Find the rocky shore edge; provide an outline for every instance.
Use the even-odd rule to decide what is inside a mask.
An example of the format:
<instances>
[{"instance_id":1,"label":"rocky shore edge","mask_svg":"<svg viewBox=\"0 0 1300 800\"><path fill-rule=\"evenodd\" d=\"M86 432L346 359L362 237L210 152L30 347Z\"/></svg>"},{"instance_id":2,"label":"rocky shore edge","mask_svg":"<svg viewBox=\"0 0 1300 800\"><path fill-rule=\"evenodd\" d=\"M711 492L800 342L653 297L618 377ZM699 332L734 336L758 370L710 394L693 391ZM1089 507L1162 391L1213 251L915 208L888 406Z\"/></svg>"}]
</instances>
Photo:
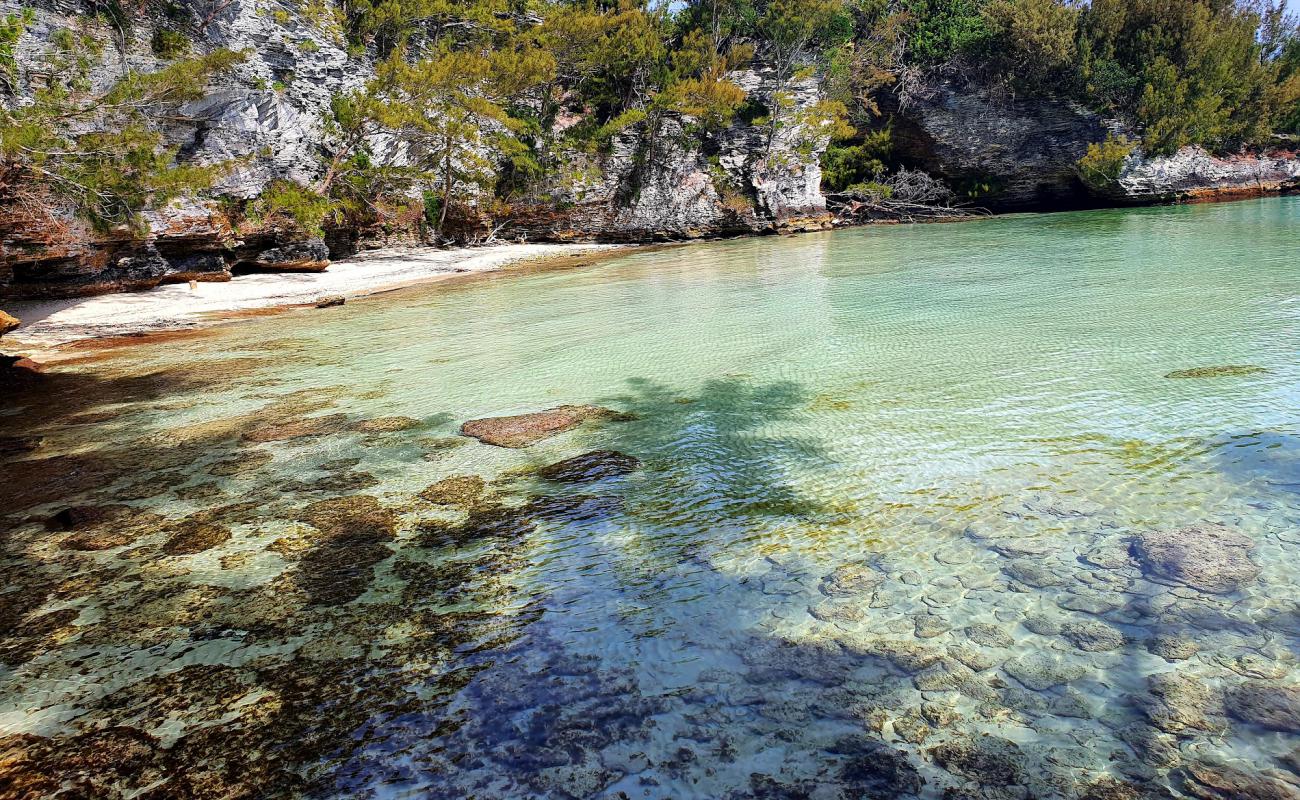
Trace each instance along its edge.
<instances>
[{"instance_id":1,"label":"rocky shore edge","mask_svg":"<svg viewBox=\"0 0 1300 800\"><path fill-rule=\"evenodd\" d=\"M500 271L509 267L590 263L594 257L607 257L627 251L631 246L585 243L556 244L530 243L444 249L426 248L397 248L376 250L330 264L329 270L307 273L260 273L241 276L229 281L163 285L142 291L50 300L8 302L8 313L0 312L0 333L6 333L1 349L40 360L54 358L60 349L91 341L197 329L248 315L306 306L328 308L343 305L346 300L457 277Z\"/></svg>"}]
</instances>

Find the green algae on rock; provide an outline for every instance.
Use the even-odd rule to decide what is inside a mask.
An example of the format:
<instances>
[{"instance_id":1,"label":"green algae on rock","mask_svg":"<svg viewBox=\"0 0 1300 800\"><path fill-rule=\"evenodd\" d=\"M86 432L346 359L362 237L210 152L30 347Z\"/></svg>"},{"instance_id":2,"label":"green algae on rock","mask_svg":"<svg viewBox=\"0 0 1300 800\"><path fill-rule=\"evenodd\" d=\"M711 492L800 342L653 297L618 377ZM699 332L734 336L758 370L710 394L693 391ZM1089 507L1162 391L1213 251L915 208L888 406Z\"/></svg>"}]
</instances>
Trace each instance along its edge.
<instances>
[{"instance_id":1,"label":"green algae on rock","mask_svg":"<svg viewBox=\"0 0 1300 800\"><path fill-rule=\"evenodd\" d=\"M1216 366L1192 368L1174 371L1165 375L1166 378L1178 379L1233 377L1238 377L1268 373L1268 369L1253 365L1222 365Z\"/></svg>"}]
</instances>

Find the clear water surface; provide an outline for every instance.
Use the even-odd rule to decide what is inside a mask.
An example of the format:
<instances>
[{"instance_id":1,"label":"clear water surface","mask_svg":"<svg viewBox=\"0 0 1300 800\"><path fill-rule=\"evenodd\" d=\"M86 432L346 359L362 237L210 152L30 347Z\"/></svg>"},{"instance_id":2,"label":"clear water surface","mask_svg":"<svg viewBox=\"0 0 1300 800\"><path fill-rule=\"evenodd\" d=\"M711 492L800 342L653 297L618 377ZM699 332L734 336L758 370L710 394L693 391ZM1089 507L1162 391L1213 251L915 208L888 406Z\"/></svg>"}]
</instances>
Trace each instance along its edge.
<instances>
[{"instance_id":1,"label":"clear water surface","mask_svg":"<svg viewBox=\"0 0 1300 800\"><path fill-rule=\"evenodd\" d=\"M583 267L497 275L254 320L140 346L87 352L6 401L0 434L45 436L42 448L0 462L4 590L0 597L0 781L15 796L204 797L673 798L1300 797L1300 336L1300 197L1218 205L1007 217L959 225L887 227L648 250ZM524 449L498 448L456 435L462 421L563 405L598 404L634 418L592 423ZM636 457L636 471L576 485L543 479L536 468L598 449ZM1174 566L1139 545L1174 530Z\"/></svg>"}]
</instances>

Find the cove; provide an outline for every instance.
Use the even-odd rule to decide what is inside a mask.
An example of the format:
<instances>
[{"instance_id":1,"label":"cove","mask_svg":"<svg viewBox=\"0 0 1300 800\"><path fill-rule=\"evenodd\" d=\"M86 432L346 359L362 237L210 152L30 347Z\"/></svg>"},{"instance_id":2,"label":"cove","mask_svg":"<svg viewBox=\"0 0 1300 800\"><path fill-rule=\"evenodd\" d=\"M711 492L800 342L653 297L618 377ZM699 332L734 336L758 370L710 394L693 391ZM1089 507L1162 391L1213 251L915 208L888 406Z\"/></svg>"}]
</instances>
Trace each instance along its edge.
<instances>
[{"instance_id":1,"label":"cove","mask_svg":"<svg viewBox=\"0 0 1300 800\"><path fill-rule=\"evenodd\" d=\"M1300 364L1300 197L1226 204L1003 217L956 225L863 228L792 237L722 241L629 254L588 267L491 274L105 350L86 349L7 393L0 422L0 524L5 587L0 596L0 780L16 798L69 792L116 797L761 798L915 797L993 798L1292 797L1300 767ZM591 407L536 441L464 423L561 407Z\"/></svg>"}]
</instances>

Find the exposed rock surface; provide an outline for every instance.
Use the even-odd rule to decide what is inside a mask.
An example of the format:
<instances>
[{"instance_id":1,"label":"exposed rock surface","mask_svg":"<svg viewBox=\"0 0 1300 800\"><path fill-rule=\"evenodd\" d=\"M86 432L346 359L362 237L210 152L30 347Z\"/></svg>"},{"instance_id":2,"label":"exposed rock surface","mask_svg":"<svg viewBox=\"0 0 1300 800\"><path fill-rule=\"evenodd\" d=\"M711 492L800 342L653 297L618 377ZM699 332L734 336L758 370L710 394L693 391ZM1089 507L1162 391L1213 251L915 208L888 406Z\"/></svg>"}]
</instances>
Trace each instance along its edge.
<instances>
[{"instance_id":1,"label":"exposed rock surface","mask_svg":"<svg viewBox=\"0 0 1300 800\"><path fill-rule=\"evenodd\" d=\"M1246 153L1225 157L1216 157L1200 147L1184 147L1171 156L1144 158L1139 154L1129 160L1118 180L1115 199L1133 203L1264 195L1300 189L1300 155L1290 149L1259 153Z\"/></svg>"},{"instance_id":2,"label":"exposed rock surface","mask_svg":"<svg viewBox=\"0 0 1300 800\"><path fill-rule=\"evenodd\" d=\"M973 195L975 203L1001 209L1024 209L1078 205L1087 199L1075 171L1075 164L1087 151L1087 144L1105 139L1107 129L1101 118L1071 104L1007 98L983 89L942 80L915 90L898 112L895 139L902 155Z\"/></svg>"},{"instance_id":3,"label":"exposed rock surface","mask_svg":"<svg viewBox=\"0 0 1300 800\"><path fill-rule=\"evenodd\" d=\"M1207 593L1224 594L1236 591L1259 575L1260 569L1250 558L1255 546L1254 541L1242 532L1224 525L1207 523L1175 530L1146 532L1138 536L1133 545L1133 553L1141 562L1146 573L1155 579L1185 585Z\"/></svg>"}]
</instances>

